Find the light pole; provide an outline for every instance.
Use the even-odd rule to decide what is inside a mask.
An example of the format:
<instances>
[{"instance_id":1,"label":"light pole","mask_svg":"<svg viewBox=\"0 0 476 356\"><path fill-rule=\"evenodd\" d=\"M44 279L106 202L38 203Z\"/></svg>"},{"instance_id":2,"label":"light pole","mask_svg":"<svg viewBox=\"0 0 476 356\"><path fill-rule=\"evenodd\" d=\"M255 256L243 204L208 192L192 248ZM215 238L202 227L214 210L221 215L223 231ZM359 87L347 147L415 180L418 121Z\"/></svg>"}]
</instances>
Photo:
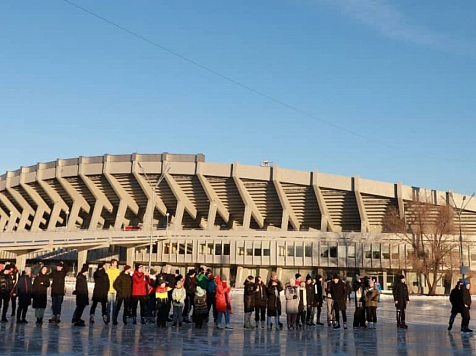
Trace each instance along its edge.
<instances>
[{"instance_id":1,"label":"light pole","mask_svg":"<svg viewBox=\"0 0 476 356\"><path fill-rule=\"evenodd\" d=\"M149 270L150 272L152 260L153 240L153 224L154 220L155 202L155 197L157 189L160 184L165 177L165 174L170 170L170 166L166 165L164 173L160 176L156 184L154 186L150 181L148 176L146 173L144 168L140 162L138 160L138 165L142 170L145 177L148 183L152 188L152 195L151 199L152 203L152 209L150 223L150 233L149 256L149 264L148 262Z\"/></svg>"},{"instance_id":2,"label":"light pole","mask_svg":"<svg viewBox=\"0 0 476 356\"><path fill-rule=\"evenodd\" d=\"M70 213L69 210L66 210L65 214L66 214L65 230L66 231L68 230L69 214Z\"/></svg>"},{"instance_id":3,"label":"light pole","mask_svg":"<svg viewBox=\"0 0 476 356\"><path fill-rule=\"evenodd\" d=\"M168 239L168 235L169 219L169 215L170 215L167 211L166 216L166 236Z\"/></svg>"},{"instance_id":4,"label":"light pole","mask_svg":"<svg viewBox=\"0 0 476 356\"><path fill-rule=\"evenodd\" d=\"M460 272L462 275L463 280L465 278L465 274L469 273L469 270L464 266L463 245L462 229L461 220L461 216L463 211L469 203L475 194L476 193L473 193L465 204L466 196L463 196L461 204L461 207L457 207L456 203L454 199L453 194L450 194L453 202L453 207L456 213L457 213L459 226L459 235L460 255L460 259L461 263Z\"/></svg>"}]
</instances>

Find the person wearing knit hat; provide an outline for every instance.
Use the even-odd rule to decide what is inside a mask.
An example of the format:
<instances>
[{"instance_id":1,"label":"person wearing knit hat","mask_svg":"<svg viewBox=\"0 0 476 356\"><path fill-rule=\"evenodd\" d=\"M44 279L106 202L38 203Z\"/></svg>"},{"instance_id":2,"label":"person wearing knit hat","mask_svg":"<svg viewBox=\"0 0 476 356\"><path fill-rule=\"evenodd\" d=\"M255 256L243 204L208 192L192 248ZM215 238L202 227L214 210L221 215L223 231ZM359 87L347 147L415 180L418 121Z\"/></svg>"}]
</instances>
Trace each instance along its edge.
<instances>
[{"instance_id":1,"label":"person wearing knit hat","mask_svg":"<svg viewBox=\"0 0 476 356\"><path fill-rule=\"evenodd\" d=\"M51 287L51 291L52 309L53 313L52 318L48 319L50 323L60 323L61 310L66 288L65 287L65 280L68 269L65 265L63 261L59 261L56 266L56 269L52 270L48 277L52 280Z\"/></svg>"},{"instance_id":2,"label":"person wearing knit hat","mask_svg":"<svg viewBox=\"0 0 476 356\"><path fill-rule=\"evenodd\" d=\"M90 324L94 324L95 311L98 304L101 303L101 307L102 317L105 324L109 323L107 316L107 298L110 285L109 278L104 268L105 264L103 261L98 264L98 269L94 273L94 287L92 299L93 302L90 311Z\"/></svg>"},{"instance_id":3,"label":"person wearing knit hat","mask_svg":"<svg viewBox=\"0 0 476 356\"><path fill-rule=\"evenodd\" d=\"M405 321L405 313L407 305L410 301L409 300L409 295L408 288L405 282L405 278L402 274L396 282L393 287L393 292L394 302L396 309L397 328L402 328L407 329L408 327Z\"/></svg>"},{"instance_id":4,"label":"person wearing knit hat","mask_svg":"<svg viewBox=\"0 0 476 356\"><path fill-rule=\"evenodd\" d=\"M461 332L464 333L471 333L474 331L470 329L469 330L470 312L471 302L470 287L471 287L469 279L465 279L463 283L462 292L463 307L462 310L462 317Z\"/></svg>"},{"instance_id":5,"label":"person wearing knit hat","mask_svg":"<svg viewBox=\"0 0 476 356\"><path fill-rule=\"evenodd\" d=\"M169 313L170 309L170 304L169 300L168 295L171 290L171 288L167 286L167 282L163 277L159 277L157 281L155 291L155 295L157 315L156 323L158 328L165 328Z\"/></svg>"},{"instance_id":6,"label":"person wearing knit hat","mask_svg":"<svg viewBox=\"0 0 476 356\"><path fill-rule=\"evenodd\" d=\"M244 329L254 329L254 327L251 323L251 315L254 310L255 304L255 292L256 290L254 281L254 277L250 275L247 278L244 283Z\"/></svg>"},{"instance_id":7,"label":"person wearing knit hat","mask_svg":"<svg viewBox=\"0 0 476 356\"><path fill-rule=\"evenodd\" d=\"M208 315L207 299L207 295L206 291L199 286L197 286L194 298L194 308L193 319L195 323L196 328L202 329L204 322Z\"/></svg>"},{"instance_id":8,"label":"person wearing knit hat","mask_svg":"<svg viewBox=\"0 0 476 356\"><path fill-rule=\"evenodd\" d=\"M127 325L127 317L130 311L132 290L132 279L131 275L132 271L132 267L129 265L125 265L123 270L116 279L113 283L113 287L117 293L116 299L117 297L116 307L113 313L113 325L118 325L118 316L121 309L123 302L124 304L123 317L123 321L124 325Z\"/></svg>"},{"instance_id":9,"label":"person wearing knit hat","mask_svg":"<svg viewBox=\"0 0 476 356\"><path fill-rule=\"evenodd\" d=\"M26 319L26 315L28 307L31 303L32 293L32 281L31 268L26 266L23 272L15 286L13 292L13 296L18 296L18 308L16 316L17 316L17 323L27 323Z\"/></svg>"},{"instance_id":10,"label":"person wearing knit hat","mask_svg":"<svg viewBox=\"0 0 476 356\"><path fill-rule=\"evenodd\" d=\"M300 273L296 273L295 276L295 285L298 286L300 285L302 278L301 274Z\"/></svg>"},{"instance_id":11,"label":"person wearing knit hat","mask_svg":"<svg viewBox=\"0 0 476 356\"><path fill-rule=\"evenodd\" d=\"M36 323L40 326L43 322L44 313L47 305L47 298L48 300L47 291L50 284L50 280L48 276L48 267L43 265L40 269L39 273L35 277L33 281L32 293L32 297L33 301L32 306L35 311Z\"/></svg>"},{"instance_id":12,"label":"person wearing knit hat","mask_svg":"<svg viewBox=\"0 0 476 356\"><path fill-rule=\"evenodd\" d=\"M89 303L87 277L86 277L89 271L89 266L84 263L81 269L76 278L76 282L75 289L73 293L76 297L76 307L73 316L72 322L74 326L83 327L85 326L85 321L81 319L83 312L85 308Z\"/></svg>"},{"instance_id":13,"label":"person wearing knit hat","mask_svg":"<svg viewBox=\"0 0 476 356\"><path fill-rule=\"evenodd\" d=\"M116 291L113 286L114 281L116 280L120 273L120 271L118 268L118 260L113 258L110 262L109 266L106 270L106 274L108 275L109 281L109 288L107 296L107 321L110 322L111 314L114 315L114 311L116 308L117 295Z\"/></svg>"}]
</instances>

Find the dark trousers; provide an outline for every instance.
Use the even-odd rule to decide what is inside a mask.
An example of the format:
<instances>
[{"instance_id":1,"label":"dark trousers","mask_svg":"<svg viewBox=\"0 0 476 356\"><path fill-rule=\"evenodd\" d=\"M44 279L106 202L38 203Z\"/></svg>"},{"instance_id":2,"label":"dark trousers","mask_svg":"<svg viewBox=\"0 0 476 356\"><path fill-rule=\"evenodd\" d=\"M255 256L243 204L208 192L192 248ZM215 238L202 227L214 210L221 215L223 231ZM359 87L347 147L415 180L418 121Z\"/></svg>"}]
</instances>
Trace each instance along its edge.
<instances>
[{"instance_id":1,"label":"dark trousers","mask_svg":"<svg viewBox=\"0 0 476 356\"><path fill-rule=\"evenodd\" d=\"M124 303L123 319L126 320L127 316L129 315L130 309L130 299L125 299L121 297L117 296L116 303L116 307L114 311L114 313L113 317L116 321L118 316L123 303Z\"/></svg>"},{"instance_id":2,"label":"dark trousers","mask_svg":"<svg viewBox=\"0 0 476 356\"><path fill-rule=\"evenodd\" d=\"M7 312L9 305L10 297L8 296L3 295L0 299L0 309L1 309L3 303L2 318L2 319L6 319Z\"/></svg>"},{"instance_id":3,"label":"dark trousers","mask_svg":"<svg viewBox=\"0 0 476 356\"><path fill-rule=\"evenodd\" d=\"M298 326L304 326L306 323L306 310L300 310L298 311L297 322Z\"/></svg>"},{"instance_id":4,"label":"dark trousers","mask_svg":"<svg viewBox=\"0 0 476 356\"><path fill-rule=\"evenodd\" d=\"M156 307L157 311L157 326L160 327L166 327L166 324L168 317L170 309L170 304L168 300L164 299L157 299L157 303Z\"/></svg>"},{"instance_id":5,"label":"dark trousers","mask_svg":"<svg viewBox=\"0 0 476 356\"><path fill-rule=\"evenodd\" d=\"M211 293L207 293L207 307L209 312L212 307L213 309L212 314L213 312L213 318L214 322L217 322L217 312L216 308L215 299L216 293L210 292Z\"/></svg>"},{"instance_id":6,"label":"dark trousers","mask_svg":"<svg viewBox=\"0 0 476 356\"><path fill-rule=\"evenodd\" d=\"M53 295L52 298L52 307L53 315L60 315L61 313L61 309L64 297L63 295Z\"/></svg>"},{"instance_id":7,"label":"dark trousers","mask_svg":"<svg viewBox=\"0 0 476 356\"><path fill-rule=\"evenodd\" d=\"M462 314L462 329L468 328L470 320L470 313L469 308L463 307Z\"/></svg>"},{"instance_id":8,"label":"dark trousers","mask_svg":"<svg viewBox=\"0 0 476 356\"><path fill-rule=\"evenodd\" d=\"M346 310L344 309L340 310L338 303L339 302L334 302L333 309L334 307L335 319L336 321L339 325L340 320L339 319L339 311L341 311L343 322L346 323L347 321Z\"/></svg>"},{"instance_id":9,"label":"dark trousers","mask_svg":"<svg viewBox=\"0 0 476 356\"><path fill-rule=\"evenodd\" d=\"M397 321L397 325L401 326L405 325L405 309L401 308L403 309L397 309L396 311Z\"/></svg>"},{"instance_id":10,"label":"dark trousers","mask_svg":"<svg viewBox=\"0 0 476 356\"><path fill-rule=\"evenodd\" d=\"M368 322L372 322L376 323L377 321L377 312L376 314L377 307L368 307L366 308L367 316L367 320Z\"/></svg>"},{"instance_id":11,"label":"dark trousers","mask_svg":"<svg viewBox=\"0 0 476 356\"><path fill-rule=\"evenodd\" d=\"M266 318L266 307L264 306L255 306L255 321L257 322L261 321L264 322Z\"/></svg>"},{"instance_id":12,"label":"dark trousers","mask_svg":"<svg viewBox=\"0 0 476 356\"><path fill-rule=\"evenodd\" d=\"M86 306L87 305L78 305L75 310L73 314L73 322L77 322L80 321L84 310Z\"/></svg>"},{"instance_id":13,"label":"dark trousers","mask_svg":"<svg viewBox=\"0 0 476 356\"><path fill-rule=\"evenodd\" d=\"M12 317L15 316L16 304L16 298L17 298L16 296L12 296L11 299L12 314L11 315Z\"/></svg>"},{"instance_id":14,"label":"dark trousers","mask_svg":"<svg viewBox=\"0 0 476 356\"><path fill-rule=\"evenodd\" d=\"M141 318L145 318L147 311L147 297L145 296L136 296L132 297L132 315L135 319L137 316L137 307L139 303L140 305L140 314Z\"/></svg>"},{"instance_id":15,"label":"dark trousers","mask_svg":"<svg viewBox=\"0 0 476 356\"><path fill-rule=\"evenodd\" d=\"M317 305L316 312L316 323L320 323L320 320L322 308L321 304L320 302L318 307Z\"/></svg>"},{"instance_id":16,"label":"dark trousers","mask_svg":"<svg viewBox=\"0 0 476 356\"><path fill-rule=\"evenodd\" d=\"M310 325L313 321L313 315L314 317L313 311L313 307L311 306L307 306L306 317L306 324Z\"/></svg>"},{"instance_id":17,"label":"dark trousers","mask_svg":"<svg viewBox=\"0 0 476 356\"><path fill-rule=\"evenodd\" d=\"M101 300L96 300L98 299L94 300L93 301L90 311L90 315L94 315L95 313L96 308L99 302L100 304L101 302L102 311L102 315L105 316L107 315L107 299Z\"/></svg>"},{"instance_id":18,"label":"dark trousers","mask_svg":"<svg viewBox=\"0 0 476 356\"><path fill-rule=\"evenodd\" d=\"M190 312L193 306L193 301L194 297L192 294L188 294L188 292L186 296L185 303L183 313L183 318L186 320L190 319Z\"/></svg>"},{"instance_id":19,"label":"dark trousers","mask_svg":"<svg viewBox=\"0 0 476 356\"><path fill-rule=\"evenodd\" d=\"M25 320L28 308L31 302L31 295L19 295L18 298L18 303L17 316L17 320ZM13 302L12 304L12 309L13 307ZM12 313L13 315L13 310Z\"/></svg>"}]
</instances>

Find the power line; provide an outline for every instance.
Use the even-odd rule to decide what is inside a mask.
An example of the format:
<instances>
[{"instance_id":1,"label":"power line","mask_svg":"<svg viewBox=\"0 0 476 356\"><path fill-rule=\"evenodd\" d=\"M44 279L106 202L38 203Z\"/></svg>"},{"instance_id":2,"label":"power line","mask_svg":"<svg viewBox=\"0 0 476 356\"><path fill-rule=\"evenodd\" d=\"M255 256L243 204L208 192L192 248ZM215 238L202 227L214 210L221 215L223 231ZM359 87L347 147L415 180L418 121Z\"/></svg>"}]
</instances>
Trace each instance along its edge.
<instances>
[{"instance_id":1,"label":"power line","mask_svg":"<svg viewBox=\"0 0 476 356\"><path fill-rule=\"evenodd\" d=\"M379 145L401 153L430 158L436 158L441 159L441 157L434 155L425 155L414 152L407 151L395 146L390 145L385 142L349 129L345 127L319 117L302 109L271 96L234 79L196 61L174 51L154 41L124 27L100 15L77 4L69 0L62 0L66 3L112 26L157 48L167 53L191 64L220 78L280 105L309 118L316 120L336 129L347 133L351 135L367 141L373 142Z\"/></svg>"}]
</instances>

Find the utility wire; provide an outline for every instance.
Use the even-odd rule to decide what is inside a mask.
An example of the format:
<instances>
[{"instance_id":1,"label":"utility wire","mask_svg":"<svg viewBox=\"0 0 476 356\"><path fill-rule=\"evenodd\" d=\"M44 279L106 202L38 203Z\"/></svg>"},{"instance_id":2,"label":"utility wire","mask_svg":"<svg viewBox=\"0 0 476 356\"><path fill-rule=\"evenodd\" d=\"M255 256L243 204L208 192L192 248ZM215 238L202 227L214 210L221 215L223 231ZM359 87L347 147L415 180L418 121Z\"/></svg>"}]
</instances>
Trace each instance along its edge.
<instances>
[{"instance_id":1,"label":"utility wire","mask_svg":"<svg viewBox=\"0 0 476 356\"><path fill-rule=\"evenodd\" d=\"M429 158L436 158L441 159L441 157L434 155L426 155L408 151L392 145L390 145L385 142L349 129L345 127L316 116L315 115L304 110L273 97L263 92L253 88L198 62L174 51L154 41L124 27L100 15L77 4L69 0L62 0L66 3L102 21L117 28L122 31L147 43L169 54L189 63L222 79L238 86L289 109L304 116L321 122L329 126L364 140L370 141L395 151L406 154L410 154L414 156L419 156Z\"/></svg>"}]
</instances>

